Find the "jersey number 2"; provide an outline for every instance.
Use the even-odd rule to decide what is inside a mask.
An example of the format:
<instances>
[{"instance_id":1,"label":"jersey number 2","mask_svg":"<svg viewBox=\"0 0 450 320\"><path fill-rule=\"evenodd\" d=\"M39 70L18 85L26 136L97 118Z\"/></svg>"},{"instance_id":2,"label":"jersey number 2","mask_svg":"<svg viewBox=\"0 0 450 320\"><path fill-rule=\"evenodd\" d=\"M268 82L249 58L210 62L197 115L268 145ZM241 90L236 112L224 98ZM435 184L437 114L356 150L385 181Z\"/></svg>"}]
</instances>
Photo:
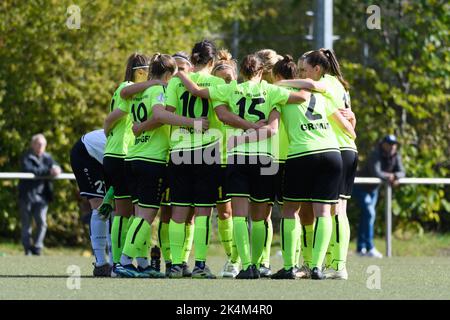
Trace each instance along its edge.
<instances>
[{"instance_id":1,"label":"jersey number 2","mask_svg":"<svg viewBox=\"0 0 450 320\"><path fill-rule=\"evenodd\" d=\"M316 99L314 95L311 95L309 104L306 112L305 115L309 120L313 121L322 119L322 115L318 114L313 114L315 105L316 105Z\"/></svg>"}]
</instances>

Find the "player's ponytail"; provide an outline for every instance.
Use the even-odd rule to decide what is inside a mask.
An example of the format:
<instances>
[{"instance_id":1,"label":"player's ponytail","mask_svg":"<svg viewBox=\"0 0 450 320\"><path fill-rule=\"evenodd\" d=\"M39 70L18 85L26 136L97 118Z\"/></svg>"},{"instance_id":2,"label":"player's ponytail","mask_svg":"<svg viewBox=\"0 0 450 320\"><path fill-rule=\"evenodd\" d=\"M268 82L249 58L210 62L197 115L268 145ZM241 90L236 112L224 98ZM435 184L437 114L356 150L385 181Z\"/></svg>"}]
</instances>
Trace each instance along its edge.
<instances>
[{"instance_id":1,"label":"player's ponytail","mask_svg":"<svg viewBox=\"0 0 450 320\"><path fill-rule=\"evenodd\" d=\"M213 42L212 42L208 40L203 40L203 41L196 43L193 48L191 54L191 60L194 65L205 65L209 63L210 61L214 61L214 58L216 54L216 48Z\"/></svg>"},{"instance_id":2,"label":"player's ponytail","mask_svg":"<svg viewBox=\"0 0 450 320\"><path fill-rule=\"evenodd\" d=\"M349 89L349 85L344 79L341 72L339 64L337 60L333 51L329 49L322 49L318 50L315 50L309 53L306 57L306 62L310 65L314 67L318 65L322 67L323 74L330 74L337 77L337 78L347 91Z\"/></svg>"},{"instance_id":3,"label":"player's ponytail","mask_svg":"<svg viewBox=\"0 0 450 320\"><path fill-rule=\"evenodd\" d=\"M218 61L232 61L232 57L231 53L227 50L226 49L222 49L217 51L216 57Z\"/></svg>"},{"instance_id":4,"label":"player's ponytail","mask_svg":"<svg viewBox=\"0 0 450 320\"><path fill-rule=\"evenodd\" d=\"M214 75L217 71L225 69L231 69L234 75L234 78L237 78L237 64L235 60L233 59L231 54L228 50L224 49L222 49L217 52L216 57L216 61L213 68L211 73Z\"/></svg>"},{"instance_id":5,"label":"player's ponytail","mask_svg":"<svg viewBox=\"0 0 450 320\"><path fill-rule=\"evenodd\" d=\"M347 81L344 78L341 71L340 66L336 57L333 50L327 49L321 49L327 58L330 64L330 74L334 76L339 80L346 90L349 90L349 85Z\"/></svg>"},{"instance_id":6,"label":"player's ponytail","mask_svg":"<svg viewBox=\"0 0 450 320\"><path fill-rule=\"evenodd\" d=\"M294 61L291 55L284 55L282 60L278 61L274 66L272 70L272 71L275 76L277 75L283 78L284 79L293 79L297 77L297 66Z\"/></svg>"},{"instance_id":7,"label":"player's ponytail","mask_svg":"<svg viewBox=\"0 0 450 320\"><path fill-rule=\"evenodd\" d=\"M242 62L240 67L240 71L242 75L245 79L250 79L256 76L259 72L263 70L263 65L262 61L255 55L251 54L245 57Z\"/></svg>"},{"instance_id":8,"label":"player's ponytail","mask_svg":"<svg viewBox=\"0 0 450 320\"><path fill-rule=\"evenodd\" d=\"M149 67L149 58L145 55L137 53L133 53L128 57L127 64L124 81L134 81L134 75L136 70L141 69L148 69Z\"/></svg>"},{"instance_id":9,"label":"player's ponytail","mask_svg":"<svg viewBox=\"0 0 450 320\"><path fill-rule=\"evenodd\" d=\"M155 53L151 59L150 70L150 74L148 75L154 77L159 78L167 72L169 72L172 74L176 73L177 67L177 65L175 59L171 56L166 54L156 53Z\"/></svg>"},{"instance_id":10,"label":"player's ponytail","mask_svg":"<svg viewBox=\"0 0 450 320\"><path fill-rule=\"evenodd\" d=\"M275 51L276 50L268 49L264 49L260 50L255 53L262 62L264 67L264 69L263 73L266 74L271 73L274 66L277 62L283 59L284 58Z\"/></svg>"}]
</instances>

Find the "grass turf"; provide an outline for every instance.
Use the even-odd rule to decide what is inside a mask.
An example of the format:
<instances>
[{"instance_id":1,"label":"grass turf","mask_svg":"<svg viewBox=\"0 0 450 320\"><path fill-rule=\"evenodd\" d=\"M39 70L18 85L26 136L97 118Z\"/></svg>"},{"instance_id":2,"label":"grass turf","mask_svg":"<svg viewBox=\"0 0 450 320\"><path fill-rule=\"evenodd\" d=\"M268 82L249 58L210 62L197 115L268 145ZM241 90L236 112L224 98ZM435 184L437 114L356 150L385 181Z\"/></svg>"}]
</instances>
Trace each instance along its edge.
<instances>
[{"instance_id":1,"label":"grass turf","mask_svg":"<svg viewBox=\"0 0 450 320\"><path fill-rule=\"evenodd\" d=\"M309 280L281 281L264 279L260 280L243 281L222 279L214 280L173 279L101 279L92 277L92 257L89 248L68 248L62 247L46 248L44 257L24 257L20 244L0 240L0 299L125 299L154 299L211 299L218 300L239 299L265 299L269 300L300 299L450 299L450 234L430 234L405 240L393 238L393 258L373 259L356 257L350 250L348 266L349 281L315 281ZM222 247L216 242L209 248L210 256L207 263L217 275L225 261ZM71 290L67 288L67 282L72 283L66 269L71 265L79 266L81 273L80 290ZM379 266L381 275L381 289L367 289L367 282L371 283L368 267L372 265ZM272 251L273 255L271 260L273 272L282 267L282 258L276 254L279 249L279 240L275 235ZM384 240L379 238L374 241L378 249L384 254ZM355 242L350 246L355 250Z\"/></svg>"},{"instance_id":2,"label":"grass turf","mask_svg":"<svg viewBox=\"0 0 450 320\"><path fill-rule=\"evenodd\" d=\"M348 265L349 281L328 280L324 281L302 280L231 280L227 279L207 280L181 279L124 279L92 278L92 258L77 256L45 256L41 257L5 256L0 258L0 299L149 299L166 299L223 300L234 299L243 300L265 299L269 300L300 299L450 299L450 259L443 257L396 257L388 259L373 259L351 256ZM379 267L381 278L381 289L368 289L367 284L370 275L367 268L372 265ZM79 266L81 272L80 289L69 290L66 283L73 284L73 280L69 278L67 268L71 265ZM208 261L212 271L218 273L225 259L220 256L212 256ZM281 257L272 256L273 269L277 270L282 264Z\"/></svg>"}]
</instances>

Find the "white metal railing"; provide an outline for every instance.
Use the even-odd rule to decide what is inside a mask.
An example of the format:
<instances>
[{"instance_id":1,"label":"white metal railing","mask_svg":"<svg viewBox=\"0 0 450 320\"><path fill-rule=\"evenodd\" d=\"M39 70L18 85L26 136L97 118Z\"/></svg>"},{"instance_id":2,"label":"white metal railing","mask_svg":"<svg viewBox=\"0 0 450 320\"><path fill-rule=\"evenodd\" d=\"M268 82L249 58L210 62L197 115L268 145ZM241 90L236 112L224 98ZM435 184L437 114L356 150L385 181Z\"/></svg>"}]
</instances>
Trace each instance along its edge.
<instances>
[{"instance_id":1,"label":"white metal railing","mask_svg":"<svg viewBox=\"0 0 450 320\"><path fill-rule=\"evenodd\" d=\"M392 254L392 186L388 183L384 183L385 187L386 204L385 205L385 217L386 239L386 256L391 258ZM429 185L446 184L450 184L450 178L402 178L398 180L400 184L422 184ZM384 182L380 179L376 178L358 177L354 180L356 184L380 184Z\"/></svg>"},{"instance_id":2,"label":"white metal railing","mask_svg":"<svg viewBox=\"0 0 450 320\"><path fill-rule=\"evenodd\" d=\"M392 186L385 182L386 200L385 212L386 232L386 256L391 258L392 254ZM0 179L38 179L75 180L75 176L71 173L63 173L53 178L51 177L36 177L33 173L11 172L6 173L0 173ZM399 181L400 184L418 184L427 185L450 184L450 178L401 178ZM382 179L369 177L357 177L355 180L355 184L379 184L383 183Z\"/></svg>"}]
</instances>

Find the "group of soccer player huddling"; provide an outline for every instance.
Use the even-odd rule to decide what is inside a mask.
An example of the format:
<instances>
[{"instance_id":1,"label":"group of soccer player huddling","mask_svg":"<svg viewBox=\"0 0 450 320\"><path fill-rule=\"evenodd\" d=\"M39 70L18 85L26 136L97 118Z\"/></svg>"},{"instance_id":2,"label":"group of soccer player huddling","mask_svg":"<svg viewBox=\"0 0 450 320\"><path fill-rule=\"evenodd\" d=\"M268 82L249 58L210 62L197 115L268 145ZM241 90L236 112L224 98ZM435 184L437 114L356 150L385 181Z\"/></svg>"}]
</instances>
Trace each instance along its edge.
<instances>
[{"instance_id":1,"label":"group of soccer player huddling","mask_svg":"<svg viewBox=\"0 0 450 320\"><path fill-rule=\"evenodd\" d=\"M212 232L212 212L217 209L218 234L226 256L226 262L218 276L239 279L256 279L264 277L275 279L347 279L346 260L350 237L350 230L346 212L347 201L350 197L357 166L357 150L354 142L356 120L350 106L349 87L342 75L339 64L333 51L324 49L305 52L296 63L290 55L278 55L274 50L266 49L245 56L239 66L227 50L217 50L212 41L204 40L195 44L190 55L180 52L172 55L156 53L151 57L135 53L128 58L124 79L112 96L109 113L104 122L104 128L85 134L74 146L71 153L71 163L82 195L87 197L92 207L91 240L95 258L94 275L133 278L181 278L186 277L212 279L217 278L207 265L208 249ZM280 231L283 268L276 272L270 269L270 256L273 232L271 214L275 201L280 206L281 218ZM152 247L152 225L159 214L157 245ZM195 264L191 270L187 262L194 245ZM160 255L165 263L165 271L160 268Z\"/></svg>"}]
</instances>

